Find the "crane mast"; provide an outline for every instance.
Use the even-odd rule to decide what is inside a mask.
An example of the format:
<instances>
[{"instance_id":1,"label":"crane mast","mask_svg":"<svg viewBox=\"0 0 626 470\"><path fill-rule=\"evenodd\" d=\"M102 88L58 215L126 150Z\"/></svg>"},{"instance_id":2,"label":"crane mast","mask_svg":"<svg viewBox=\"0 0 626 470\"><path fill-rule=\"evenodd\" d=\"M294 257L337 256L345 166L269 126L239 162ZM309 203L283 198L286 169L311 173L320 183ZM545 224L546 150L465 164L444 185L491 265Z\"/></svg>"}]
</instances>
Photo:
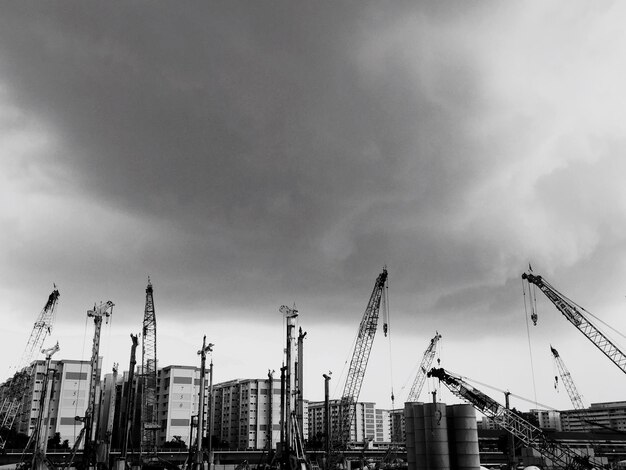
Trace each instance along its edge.
<instances>
[{"instance_id":1,"label":"crane mast","mask_svg":"<svg viewBox=\"0 0 626 470\"><path fill-rule=\"evenodd\" d=\"M624 372L626 372L626 355L608 338L592 323L586 317L583 313L584 309L573 302L560 293L541 276L530 273L523 273L521 279L529 281L527 283L536 285L565 317L571 323L613 362L618 367Z\"/></svg>"},{"instance_id":2,"label":"crane mast","mask_svg":"<svg viewBox=\"0 0 626 470\"><path fill-rule=\"evenodd\" d=\"M417 401L424 385L429 368L430 369L436 353L436 347L441 336L437 331L436 334L431 340L423 355L422 361L421 361L418 372L413 383L406 400L408 402L413 402Z\"/></svg>"},{"instance_id":3,"label":"crane mast","mask_svg":"<svg viewBox=\"0 0 626 470\"><path fill-rule=\"evenodd\" d=\"M342 396L339 403L340 415L337 440L341 448L345 448L350 439L350 431L355 412L355 408L360 392L378 323L380 306L384 298L387 275L387 271L385 267L377 278L368 304L361 321Z\"/></svg>"},{"instance_id":4,"label":"crane mast","mask_svg":"<svg viewBox=\"0 0 626 470\"><path fill-rule=\"evenodd\" d=\"M103 318L107 318L111 315L114 303L110 300L97 306L94 305L93 310L88 310L87 317L93 317L94 321L94 335L92 347L92 352L90 364L89 392L87 408L84 419L85 435L84 459L87 464L90 462L93 456L93 430L96 402L96 389L99 381L98 372L98 364L100 343L101 329Z\"/></svg>"},{"instance_id":5,"label":"crane mast","mask_svg":"<svg viewBox=\"0 0 626 470\"><path fill-rule=\"evenodd\" d=\"M156 430L161 427L157 424L156 401L157 370L156 343L156 321L153 297L153 287L148 277L148 283L146 289L146 296L142 335L142 381L143 385L142 404L141 454L147 457L152 457L156 455Z\"/></svg>"},{"instance_id":6,"label":"crane mast","mask_svg":"<svg viewBox=\"0 0 626 470\"><path fill-rule=\"evenodd\" d=\"M568 447L548 438L542 430L524 419L512 410L508 409L493 399L456 376L441 368L433 368L428 372L427 376L438 378L456 396L468 402L477 410L494 421L498 425L518 439L526 445L535 449L552 462L552 466L559 468L578 469L590 469L594 467L600 468L598 463L594 462L587 456L581 456Z\"/></svg>"}]
</instances>

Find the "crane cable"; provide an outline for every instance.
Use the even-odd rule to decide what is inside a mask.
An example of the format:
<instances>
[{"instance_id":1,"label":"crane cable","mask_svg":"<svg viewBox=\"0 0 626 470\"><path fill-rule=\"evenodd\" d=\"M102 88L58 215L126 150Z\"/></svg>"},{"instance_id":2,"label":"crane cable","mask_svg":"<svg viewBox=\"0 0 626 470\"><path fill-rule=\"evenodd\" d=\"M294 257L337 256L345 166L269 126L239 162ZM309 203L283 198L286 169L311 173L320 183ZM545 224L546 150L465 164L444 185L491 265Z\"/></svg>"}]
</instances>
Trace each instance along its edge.
<instances>
[{"instance_id":1,"label":"crane cable","mask_svg":"<svg viewBox=\"0 0 626 470\"><path fill-rule=\"evenodd\" d=\"M393 364L392 353L391 332L390 324L389 307L389 283L388 278L385 287L385 291L382 299L383 303L383 310L385 325L385 334L388 338L389 356L389 370L390 374L391 396L391 409L395 409L394 383L393 380Z\"/></svg>"},{"instance_id":2,"label":"crane cable","mask_svg":"<svg viewBox=\"0 0 626 470\"><path fill-rule=\"evenodd\" d=\"M526 323L527 334L531 372L533 387L533 391L535 400L535 404L537 404L537 397L535 375L533 361L532 347L531 343L529 322L528 321L528 312L526 300L526 292L523 279L522 282L522 287L524 302L524 315ZM529 294L531 306L532 309L532 295L530 287L529 290Z\"/></svg>"}]
</instances>

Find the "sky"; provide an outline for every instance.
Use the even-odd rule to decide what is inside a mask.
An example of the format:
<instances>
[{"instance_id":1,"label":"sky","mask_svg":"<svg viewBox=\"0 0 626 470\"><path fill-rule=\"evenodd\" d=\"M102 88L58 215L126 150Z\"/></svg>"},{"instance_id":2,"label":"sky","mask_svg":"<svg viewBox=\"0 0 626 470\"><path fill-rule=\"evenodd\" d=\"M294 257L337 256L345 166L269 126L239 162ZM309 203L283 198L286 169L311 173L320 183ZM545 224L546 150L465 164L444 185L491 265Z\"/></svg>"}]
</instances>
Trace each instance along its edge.
<instances>
[{"instance_id":1,"label":"sky","mask_svg":"<svg viewBox=\"0 0 626 470\"><path fill-rule=\"evenodd\" d=\"M554 387L555 366L548 346L557 348L586 404L626 399L626 376L538 293L538 325L532 326L521 276L529 264L555 287L617 330L610 333L620 347L624 344L626 297L626 92L626 4L607 1L426 1L262 2L222 1L178 3L140 0L120 3L11 1L0 4L0 235L0 381L11 374L55 282L61 294L55 324L45 347L59 341L58 359L90 359L94 324L85 314L95 303L110 300L116 304L102 335L103 370L128 369L131 333L141 332L148 276L154 287L159 365L198 365L203 335L214 344L215 383L236 378L264 378L282 362L286 323L278 307L296 305L305 336L305 399L323 400L323 374L332 371L331 394L340 396L353 340L378 274L388 267L389 337L377 332L360 398L383 408L402 406L430 338L441 333L440 366L478 382L477 387L502 402L507 389L516 408L572 408L564 386ZM427 382L421 398L459 402L435 382Z\"/></svg>"}]
</instances>

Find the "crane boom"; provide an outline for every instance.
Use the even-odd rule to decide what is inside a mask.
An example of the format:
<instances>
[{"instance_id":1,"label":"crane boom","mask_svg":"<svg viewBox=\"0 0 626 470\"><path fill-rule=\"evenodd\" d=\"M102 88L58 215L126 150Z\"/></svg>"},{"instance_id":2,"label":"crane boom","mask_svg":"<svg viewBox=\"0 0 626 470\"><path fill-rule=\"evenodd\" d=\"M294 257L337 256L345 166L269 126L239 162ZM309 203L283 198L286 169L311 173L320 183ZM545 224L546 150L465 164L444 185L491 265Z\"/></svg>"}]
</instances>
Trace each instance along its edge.
<instances>
[{"instance_id":1,"label":"crane boom","mask_svg":"<svg viewBox=\"0 0 626 470\"><path fill-rule=\"evenodd\" d=\"M580 411L586 409L578 392L570 373L563 361L558 352L554 347L550 346L559 374L563 382L569 397L575 409Z\"/></svg>"},{"instance_id":2,"label":"crane boom","mask_svg":"<svg viewBox=\"0 0 626 470\"><path fill-rule=\"evenodd\" d=\"M470 403L477 410L493 420L505 430L521 441L526 445L535 449L552 462L553 466L562 468L589 469L599 464L591 462L589 456L581 456L565 445L549 439L542 430L524 419L512 410L508 409L499 403L456 376L441 368L433 368L428 372L428 376L438 378L456 396Z\"/></svg>"},{"instance_id":3,"label":"crane boom","mask_svg":"<svg viewBox=\"0 0 626 470\"><path fill-rule=\"evenodd\" d=\"M573 302L560 293L552 286L540 276L529 273L524 273L521 278L529 283L537 286L564 316L572 324L612 361L619 368L626 373L626 355L592 323L586 317L583 313L584 309Z\"/></svg>"},{"instance_id":4,"label":"crane boom","mask_svg":"<svg viewBox=\"0 0 626 470\"><path fill-rule=\"evenodd\" d=\"M421 392L427 376L428 370L430 369L436 353L436 346L441 336L437 331L436 334L431 340L428 347L425 351L417 374L410 390L406 402L412 402L417 401Z\"/></svg>"},{"instance_id":5,"label":"crane boom","mask_svg":"<svg viewBox=\"0 0 626 470\"><path fill-rule=\"evenodd\" d=\"M559 375L560 376L574 408L577 412L577 414L580 419L583 430L588 431L590 427L594 423L586 408L583 403L582 398L578 392L570 373L555 347L549 346L553 355Z\"/></svg>"},{"instance_id":6,"label":"crane boom","mask_svg":"<svg viewBox=\"0 0 626 470\"><path fill-rule=\"evenodd\" d=\"M340 400L340 418L338 430L338 439L340 447L345 447L350 439L350 429L354 416L355 408L360 392L378 323L380 306L387 280L387 271L385 267L377 278L366 309L360 323L357 337L346 380L342 396Z\"/></svg>"},{"instance_id":7,"label":"crane boom","mask_svg":"<svg viewBox=\"0 0 626 470\"><path fill-rule=\"evenodd\" d=\"M0 405L0 428L12 429L16 418L24 404L22 402L23 397L28 381L31 380L29 367L35 355L40 352L47 335L51 333L55 318L55 314L59 296L59 291L54 284L54 289L50 295L33 326L25 349L17 365L15 374L8 385L8 390L2 392L3 399ZM4 448L5 441L0 438L0 449Z\"/></svg>"}]
</instances>

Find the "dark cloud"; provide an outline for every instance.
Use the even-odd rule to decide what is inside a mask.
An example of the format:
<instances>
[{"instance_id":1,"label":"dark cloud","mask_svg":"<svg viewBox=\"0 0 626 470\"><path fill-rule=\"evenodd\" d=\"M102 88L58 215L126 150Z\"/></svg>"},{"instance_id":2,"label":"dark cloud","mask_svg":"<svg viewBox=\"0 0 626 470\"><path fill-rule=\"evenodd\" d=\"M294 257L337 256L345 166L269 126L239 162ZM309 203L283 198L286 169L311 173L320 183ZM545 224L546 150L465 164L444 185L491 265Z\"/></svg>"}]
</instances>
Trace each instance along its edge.
<instances>
[{"instance_id":1,"label":"dark cloud","mask_svg":"<svg viewBox=\"0 0 626 470\"><path fill-rule=\"evenodd\" d=\"M521 63L532 68L534 55L505 28L533 23L513 8L493 3L438 2L310 4L224 2L173 4L135 2L110 6L103 4L14 2L0 6L0 79L10 103L55 135L55 145L37 151L29 162L46 175L43 193L67 202L46 232L21 243L22 232L16 226L12 252L5 255L24 281L32 271L63 278L89 299L106 294L140 307L146 274L153 276L161 310L199 316L201 311L246 311L251 319L274 310L278 303L295 300L323 318L357 322L381 266L389 266L393 305L407 324L423 313L431 330L468 323L477 333L486 320L504 326L519 302L519 272L530 258L539 258L552 271L559 257L567 267L597 250L598 238L576 230L578 222L567 207L571 198L561 191L583 170L561 156L568 150L556 148L548 165L541 160L546 137L553 130L540 118L560 116L557 105L541 103L554 114L528 111L526 98L540 100L522 75L519 82L509 81ZM554 236L545 247L540 233L552 233L556 219L568 220L569 244L561 244ZM602 230L605 218L592 222L589 231ZM526 152L535 170L523 168ZM577 191L581 208L588 199Z\"/></svg>"}]
</instances>

